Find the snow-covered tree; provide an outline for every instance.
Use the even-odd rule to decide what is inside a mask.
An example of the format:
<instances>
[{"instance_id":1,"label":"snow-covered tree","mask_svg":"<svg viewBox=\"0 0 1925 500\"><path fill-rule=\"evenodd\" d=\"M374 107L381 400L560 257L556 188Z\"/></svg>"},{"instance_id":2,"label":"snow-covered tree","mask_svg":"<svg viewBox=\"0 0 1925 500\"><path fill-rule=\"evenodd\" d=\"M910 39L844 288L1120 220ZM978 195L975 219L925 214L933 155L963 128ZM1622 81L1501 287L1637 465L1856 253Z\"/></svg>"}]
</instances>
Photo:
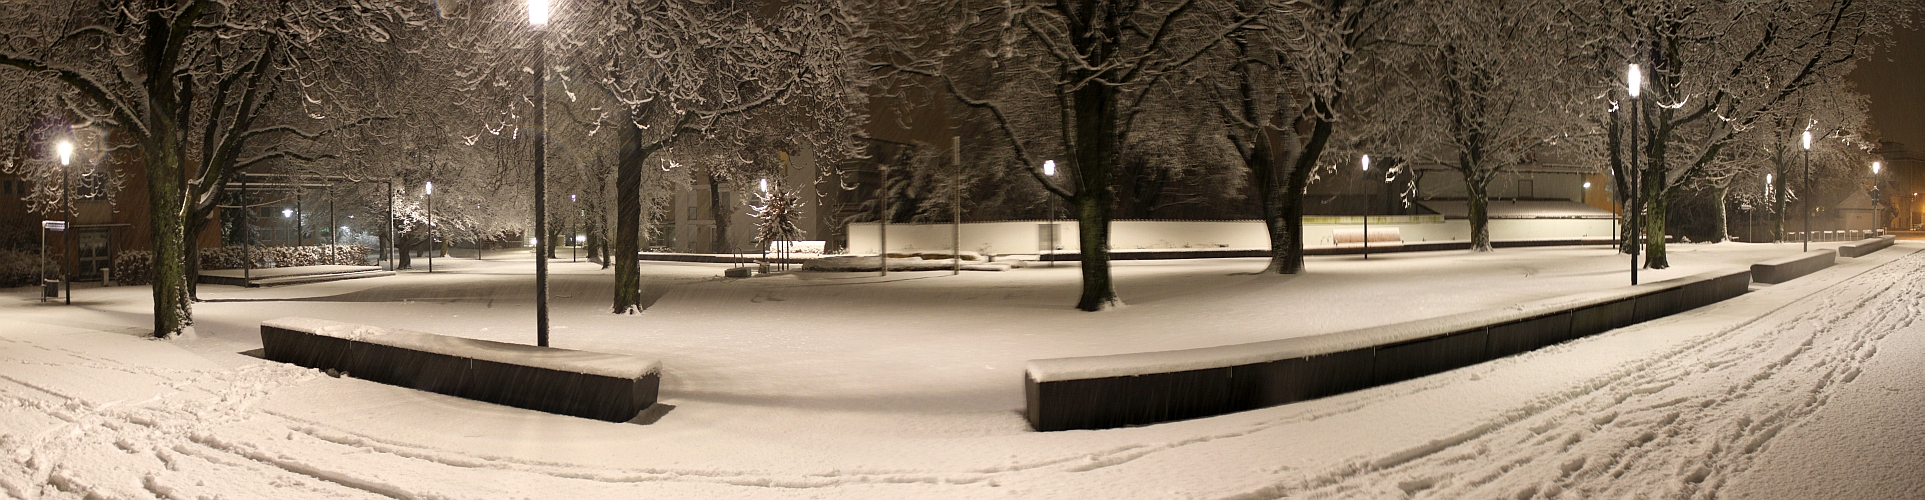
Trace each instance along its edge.
<instances>
[{"instance_id":1,"label":"snow-covered tree","mask_svg":"<svg viewBox=\"0 0 1925 500\"><path fill-rule=\"evenodd\" d=\"M386 49L395 31L411 29L418 2L306 0L279 2L217 2L209 0L68 2L46 0L0 3L0 64L0 93L46 96L35 109L10 109L0 127L11 129L32 113L58 116L75 126L106 130L106 150L133 150L145 169L154 252L154 335L166 337L190 327L192 320L187 277L192 245L187 230L219 201L225 183L247 165L311 155L308 141L325 137L330 131L375 117L360 94L364 55Z\"/></svg>"},{"instance_id":2,"label":"snow-covered tree","mask_svg":"<svg viewBox=\"0 0 1925 500\"><path fill-rule=\"evenodd\" d=\"M1686 2L1647 0L1614 0L1568 5L1568 19L1576 20L1601 52L1596 64L1623 79L1624 64L1640 62L1649 78L1640 101L1620 100L1618 109L1637 122L1638 141L1637 205L1629 210L1642 213L1647 268L1669 267L1664 248L1667 200L1719 165L1722 154L1745 130L1766 125L1774 110L1793 104L1804 88L1837 84L1857 59L1884 42L1895 27L1906 26L1919 7L1916 3L1855 0L1701 0ZM1617 79L1615 87L1622 89L1625 81Z\"/></svg>"},{"instance_id":3,"label":"snow-covered tree","mask_svg":"<svg viewBox=\"0 0 1925 500\"><path fill-rule=\"evenodd\" d=\"M1466 190L1473 251L1491 251L1487 186L1506 172L1527 163L1561 139L1578 132L1581 121L1570 112L1583 96L1573 92L1571 83L1586 74L1569 69L1573 34L1554 21L1559 14L1554 3L1540 0L1493 0L1470 9L1454 1L1418 1L1403 12L1408 16L1397 31L1395 48L1384 51L1387 65L1400 77L1380 80L1373 97L1395 105L1380 106L1372 118L1393 126L1384 127L1382 140L1391 153L1420 163L1442 165L1461 174Z\"/></svg>"},{"instance_id":4,"label":"snow-covered tree","mask_svg":"<svg viewBox=\"0 0 1925 500\"><path fill-rule=\"evenodd\" d=\"M1022 169L1053 194L1066 201L1078 222L1083 289L1077 308L1092 312L1121 304L1111 282L1108 249L1116 180L1125 170L1123 155L1144 101L1161 85L1176 84L1171 78L1254 18L1219 0L1169 1L1084 0L1065 2L1007 2L961 1L936 5L874 2L891 26L879 29L878 50L871 58L892 85L934 87L982 113L1013 151L1013 168ZM1054 179L1041 172L1044 160L1055 160L1061 175ZM885 86L883 93L899 94L897 89Z\"/></svg>"}]
</instances>

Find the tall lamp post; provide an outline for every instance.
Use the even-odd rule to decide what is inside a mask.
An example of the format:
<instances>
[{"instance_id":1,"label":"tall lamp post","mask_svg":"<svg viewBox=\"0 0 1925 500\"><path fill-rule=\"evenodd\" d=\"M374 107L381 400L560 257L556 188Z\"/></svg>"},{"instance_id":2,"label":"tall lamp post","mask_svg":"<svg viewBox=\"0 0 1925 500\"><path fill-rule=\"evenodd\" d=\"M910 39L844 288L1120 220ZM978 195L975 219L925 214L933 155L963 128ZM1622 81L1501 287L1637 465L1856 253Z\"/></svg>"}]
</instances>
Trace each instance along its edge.
<instances>
[{"instance_id":1,"label":"tall lamp post","mask_svg":"<svg viewBox=\"0 0 1925 500\"><path fill-rule=\"evenodd\" d=\"M1048 232L1049 232L1048 249L1050 254L1049 267L1054 267L1055 255L1058 245L1058 229L1056 223L1057 201L1054 194L1045 190L1044 194L1048 199L1049 203L1047 208L1049 217ZM1046 177L1054 178L1056 167L1054 160L1046 160L1043 165L1043 171Z\"/></svg>"},{"instance_id":2,"label":"tall lamp post","mask_svg":"<svg viewBox=\"0 0 1925 500\"><path fill-rule=\"evenodd\" d=\"M536 65L533 102L535 125L533 132L534 148L534 222L537 238L546 237L545 200L545 154L546 150L545 111L545 77L547 70L546 64L545 43L547 35L545 27L549 20L549 0L529 0L527 4L530 25L535 34ZM537 346L549 346L549 319L547 274L548 269L546 256L537 245L535 259L536 281L536 314Z\"/></svg>"},{"instance_id":3,"label":"tall lamp post","mask_svg":"<svg viewBox=\"0 0 1925 500\"><path fill-rule=\"evenodd\" d=\"M72 241L73 225L71 221L73 204L69 179L71 159L74 151L74 144L68 140L62 140L56 146L62 167L62 178L63 234L63 239L66 243L63 247L63 260L61 277L65 290L64 304L71 305L72 291L71 273L66 270L66 261L74 259L70 252L73 246Z\"/></svg>"},{"instance_id":4,"label":"tall lamp post","mask_svg":"<svg viewBox=\"0 0 1925 500\"><path fill-rule=\"evenodd\" d=\"M1363 259L1368 261L1369 251L1369 218L1371 214L1370 205L1372 198L1372 194L1367 190L1363 222ZM1368 180L1368 174L1370 167L1370 157L1364 154L1361 158L1362 171L1366 173L1366 180Z\"/></svg>"},{"instance_id":5,"label":"tall lamp post","mask_svg":"<svg viewBox=\"0 0 1925 500\"><path fill-rule=\"evenodd\" d=\"M1631 285L1638 284L1638 260L1641 243L1638 233L1641 229L1638 204L1640 171L1637 166L1638 157L1641 153L1638 144L1637 125L1641 118L1639 99L1642 83L1642 76L1638 64L1630 64L1627 73L1628 94L1632 103L1631 136L1631 148L1630 175L1627 184L1629 188L1630 214L1628 233L1630 237L1631 257Z\"/></svg>"},{"instance_id":6,"label":"tall lamp post","mask_svg":"<svg viewBox=\"0 0 1925 500\"><path fill-rule=\"evenodd\" d=\"M1808 252L1811 232L1810 220L1812 209L1810 205L1812 198L1810 174L1810 164L1809 160L1812 138L1810 131L1806 129L1802 136L1802 144L1804 152L1804 192L1801 197L1801 203L1804 207L1803 238L1803 250Z\"/></svg>"},{"instance_id":7,"label":"tall lamp post","mask_svg":"<svg viewBox=\"0 0 1925 500\"><path fill-rule=\"evenodd\" d=\"M428 272L433 273L433 260L435 253L435 244L434 239L435 229L432 217L432 203L433 185L432 181L427 181L424 188L427 202L426 218L427 236L430 251L428 254Z\"/></svg>"},{"instance_id":8,"label":"tall lamp post","mask_svg":"<svg viewBox=\"0 0 1925 500\"><path fill-rule=\"evenodd\" d=\"M578 216L574 221L573 227L570 231L573 236L574 244L571 248L571 263L577 262L577 251L583 238L579 234L580 219ZM573 193L570 194L571 206L576 206L577 201L577 195Z\"/></svg>"}]
</instances>

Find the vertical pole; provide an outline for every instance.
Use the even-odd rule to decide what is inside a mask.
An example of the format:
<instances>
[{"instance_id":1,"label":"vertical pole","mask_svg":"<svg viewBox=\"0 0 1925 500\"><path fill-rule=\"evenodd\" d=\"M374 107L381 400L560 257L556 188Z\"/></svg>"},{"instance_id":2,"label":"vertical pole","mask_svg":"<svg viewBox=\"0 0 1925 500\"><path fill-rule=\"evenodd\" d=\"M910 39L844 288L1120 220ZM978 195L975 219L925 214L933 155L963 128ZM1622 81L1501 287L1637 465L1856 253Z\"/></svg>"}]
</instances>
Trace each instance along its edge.
<instances>
[{"instance_id":1,"label":"vertical pole","mask_svg":"<svg viewBox=\"0 0 1925 500\"><path fill-rule=\"evenodd\" d=\"M434 222L432 218L432 192L430 188L426 193L426 237L429 249L427 257L428 261L428 272L432 273L434 269L434 258L437 250L435 247L435 229Z\"/></svg>"},{"instance_id":2,"label":"vertical pole","mask_svg":"<svg viewBox=\"0 0 1925 500\"><path fill-rule=\"evenodd\" d=\"M1806 146L1804 153L1804 193L1801 199L1804 210L1803 235L1803 250L1808 252L1812 229L1810 223L1812 208L1810 204L1812 199L1809 154L1809 146Z\"/></svg>"},{"instance_id":3,"label":"vertical pole","mask_svg":"<svg viewBox=\"0 0 1925 500\"><path fill-rule=\"evenodd\" d=\"M1368 261L1369 251L1369 218L1371 211L1370 202L1372 198L1372 193L1366 192L1366 203L1363 220L1363 259Z\"/></svg>"},{"instance_id":4,"label":"vertical pole","mask_svg":"<svg viewBox=\"0 0 1925 500\"><path fill-rule=\"evenodd\" d=\"M960 136L952 136L952 159L954 163L956 177L953 186L953 244L954 266L951 275L959 275L962 266L960 253L961 247L961 229L962 205L961 187L963 180L962 164L960 156Z\"/></svg>"},{"instance_id":5,"label":"vertical pole","mask_svg":"<svg viewBox=\"0 0 1925 500\"><path fill-rule=\"evenodd\" d=\"M391 253L391 246L397 245L394 232L394 216L395 194L392 188L393 180L383 181L387 196L387 214L384 229L386 236L386 243L382 249L382 257L386 260L391 271L398 271L398 248L393 248Z\"/></svg>"},{"instance_id":6,"label":"vertical pole","mask_svg":"<svg viewBox=\"0 0 1925 500\"><path fill-rule=\"evenodd\" d=\"M305 241L303 231L303 220L304 219L302 194L303 196L304 186L296 186L295 190L296 194L296 205L294 209L295 221L296 224L295 231L297 238L297 247L304 246Z\"/></svg>"},{"instance_id":7,"label":"vertical pole","mask_svg":"<svg viewBox=\"0 0 1925 500\"><path fill-rule=\"evenodd\" d=\"M1049 251L1049 267L1054 267L1055 259L1055 253L1060 245L1058 241L1058 229L1056 221L1059 201L1054 193L1046 191L1045 194L1050 200L1049 209L1049 240L1050 244Z\"/></svg>"},{"instance_id":8,"label":"vertical pole","mask_svg":"<svg viewBox=\"0 0 1925 500\"><path fill-rule=\"evenodd\" d=\"M1628 233L1631 243L1631 285L1638 285L1638 259L1641 248L1641 240L1638 236L1641 229L1638 205L1638 198L1641 193L1639 188L1641 177L1637 164L1638 156L1642 153L1639 149L1637 125L1641 118L1640 107L1641 101L1633 97L1632 102L1632 117L1630 126L1632 138L1632 146L1630 175L1628 184L1630 188L1630 227Z\"/></svg>"},{"instance_id":9,"label":"vertical pole","mask_svg":"<svg viewBox=\"0 0 1925 500\"><path fill-rule=\"evenodd\" d=\"M242 199L239 204L242 210L241 221L241 227L243 242L243 253L242 257L243 263L244 283L251 282L251 269L253 265L252 257L254 249L251 228L251 214L255 208L251 204L251 199L248 194L252 181L242 183Z\"/></svg>"},{"instance_id":10,"label":"vertical pole","mask_svg":"<svg viewBox=\"0 0 1925 500\"><path fill-rule=\"evenodd\" d=\"M537 67L533 104L535 121L534 140L534 178L535 232L539 238L546 238L545 197L545 168L546 138L545 121L546 29L537 25L536 54L535 60ZM538 239L535 258L536 270L536 312L537 346L549 346L549 323L547 274L548 270L546 255L541 245L547 243Z\"/></svg>"},{"instance_id":11,"label":"vertical pole","mask_svg":"<svg viewBox=\"0 0 1925 500\"><path fill-rule=\"evenodd\" d=\"M71 168L63 163L62 169L63 173L62 183L63 193L63 218L65 226L62 231L65 250L63 250L62 279L65 289L64 303L71 306L72 292L71 288L73 272L66 269L70 264L77 269L77 256L75 255L73 234L75 229L71 221L73 202L71 197L70 176ZM195 258L194 255L187 258Z\"/></svg>"},{"instance_id":12,"label":"vertical pole","mask_svg":"<svg viewBox=\"0 0 1925 500\"><path fill-rule=\"evenodd\" d=\"M328 227L330 236L329 261L329 265L338 264L340 261L337 254L338 250L338 228L332 192L333 181L329 181L330 185L325 190L328 200L329 225Z\"/></svg>"},{"instance_id":13,"label":"vertical pole","mask_svg":"<svg viewBox=\"0 0 1925 500\"><path fill-rule=\"evenodd\" d=\"M880 211L879 221L880 257L880 275L886 277L888 266L887 237L887 226L890 218L888 184L888 165L882 163L879 167L881 174L881 185L878 191Z\"/></svg>"},{"instance_id":14,"label":"vertical pole","mask_svg":"<svg viewBox=\"0 0 1925 500\"><path fill-rule=\"evenodd\" d=\"M45 303L45 297L44 288L46 284L44 276L45 268L44 264L46 259L46 239L47 227L43 222L40 227L41 243L41 251L40 260L35 264L39 272L40 280L37 284L42 289L41 294L41 302Z\"/></svg>"}]
</instances>

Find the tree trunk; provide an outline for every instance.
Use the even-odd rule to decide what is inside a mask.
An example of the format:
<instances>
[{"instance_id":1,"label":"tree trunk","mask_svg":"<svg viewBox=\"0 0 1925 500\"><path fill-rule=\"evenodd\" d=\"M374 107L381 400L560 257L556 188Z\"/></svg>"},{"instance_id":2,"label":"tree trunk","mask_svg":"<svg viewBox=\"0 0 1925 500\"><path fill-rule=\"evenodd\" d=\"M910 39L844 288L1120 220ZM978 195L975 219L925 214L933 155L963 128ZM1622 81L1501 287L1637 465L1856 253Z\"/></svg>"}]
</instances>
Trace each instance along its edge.
<instances>
[{"instance_id":1,"label":"tree trunk","mask_svg":"<svg viewBox=\"0 0 1925 500\"><path fill-rule=\"evenodd\" d=\"M1488 200L1487 186L1485 182L1471 180L1471 176L1466 176L1467 199L1470 234L1471 250L1477 252L1489 252L1493 250L1489 230Z\"/></svg>"},{"instance_id":2,"label":"tree trunk","mask_svg":"<svg viewBox=\"0 0 1925 500\"><path fill-rule=\"evenodd\" d=\"M652 151L642 147L639 130L632 126L624 126L616 168L616 226L613 258L615 271L615 284L612 302L612 312L616 314L633 314L641 311L639 264L640 236L643 222L641 218L641 184L644 161Z\"/></svg>"},{"instance_id":3,"label":"tree trunk","mask_svg":"<svg viewBox=\"0 0 1925 500\"><path fill-rule=\"evenodd\" d=\"M1779 151L1775 160L1777 171L1774 177L1772 187L1774 191L1773 207L1774 217L1772 235L1772 242L1779 242L1784 240L1785 230L1785 217L1787 206L1786 176L1784 174L1784 163L1782 159L1783 151Z\"/></svg>"},{"instance_id":4,"label":"tree trunk","mask_svg":"<svg viewBox=\"0 0 1925 500\"><path fill-rule=\"evenodd\" d=\"M184 243L185 247L184 252L186 258L184 264L188 301L193 302L198 302L198 279L201 268L199 255L200 251L197 236L205 226L205 219L201 221L189 224L190 228L185 233Z\"/></svg>"},{"instance_id":5,"label":"tree trunk","mask_svg":"<svg viewBox=\"0 0 1925 500\"><path fill-rule=\"evenodd\" d=\"M724 180L711 169L707 177L710 196L710 211L715 227L712 237L711 253L729 253L733 251L729 238L729 234L731 214L727 203L723 200L720 185Z\"/></svg>"},{"instance_id":6,"label":"tree trunk","mask_svg":"<svg viewBox=\"0 0 1925 500\"><path fill-rule=\"evenodd\" d=\"M160 117L154 122L166 122L163 127L170 132L147 145L146 157L150 202L150 223L154 253L152 289L154 309L154 336L164 338L183 333L192 323L191 300L187 284L186 254L188 247L185 236L185 198L182 179L182 168L178 155L178 134L172 133L171 117Z\"/></svg>"},{"instance_id":7,"label":"tree trunk","mask_svg":"<svg viewBox=\"0 0 1925 500\"><path fill-rule=\"evenodd\" d=\"M1656 191L1648 202L1643 203L1646 208L1643 221L1645 228L1645 269L1664 269L1669 267L1665 251L1665 238L1668 197L1663 190L1652 190Z\"/></svg>"},{"instance_id":8,"label":"tree trunk","mask_svg":"<svg viewBox=\"0 0 1925 500\"><path fill-rule=\"evenodd\" d=\"M1728 241L1730 237L1727 202L1728 187L1722 184L1714 187L1711 196L1716 204L1717 210L1715 226L1717 236L1713 243Z\"/></svg>"},{"instance_id":9,"label":"tree trunk","mask_svg":"<svg viewBox=\"0 0 1925 500\"><path fill-rule=\"evenodd\" d=\"M396 242L394 248L398 263L396 269L412 269L411 264L412 251L415 244L413 240L404 235L397 235Z\"/></svg>"},{"instance_id":10,"label":"tree trunk","mask_svg":"<svg viewBox=\"0 0 1925 500\"><path fill-rule=\"evenodd\" d=\"M1109 85L1089 84L1073 91L1075 154L1077 158L1079 190L1072 201L1078 212L1082 291L1077 308L1086 311L1098 311L1122 305L1115 293L1111 279L1108 250L1111 211L1114 204L1112 178L1120 163L1119 138L1117 134L1117 90Z\"/></svg>"},{"instance_id":11,"label":"tree trunk","mask_svg":"<svg viewBox=\"0 0 1925 500\"><path fill-rule=\"evenodd\" d=\"M1334 123L1321 119L1315 119L1307 142L1294 160L1285 180L1284 192L1277 194L1275 218L1281 220L1273 220L1271 215L1266 214L1266 221L1271 232L1272 260L1265 272L1274 272L1280 274L1298 274L1304 271L1303 215L1304 193L1309 181L1310 174L1332 134Z\"/></svg>"}]
</instances>

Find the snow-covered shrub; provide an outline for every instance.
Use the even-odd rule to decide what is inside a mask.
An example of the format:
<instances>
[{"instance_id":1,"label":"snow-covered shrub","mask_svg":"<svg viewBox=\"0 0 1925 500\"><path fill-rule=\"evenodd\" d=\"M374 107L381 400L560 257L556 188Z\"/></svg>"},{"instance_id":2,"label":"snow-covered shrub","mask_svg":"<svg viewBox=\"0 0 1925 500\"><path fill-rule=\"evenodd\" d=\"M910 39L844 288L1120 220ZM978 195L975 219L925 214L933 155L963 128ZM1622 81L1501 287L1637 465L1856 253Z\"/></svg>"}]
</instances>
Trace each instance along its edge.
<instances>
[{"instance_id":1,"label":"snow-covered shrub","mask_svg":"<svg viewBox=\"0 0 1925 500\"><path fill-rule=\"evenodd\" d=\"M115 256L112 275L116 283L122 285L145 285L151 283L153 276L153 252L140 250L138 251L124 251Z\"/></svg>"},{"instance_id":2,"label":"snow-covered shrub","mask_svg":"<svg viewBox=\"0 0 1925 500\"><path fill-rule=\"evenodd\" d=\"M0 288L35 285L42 275L43 270L47 276L54 276L58 274L58 268L52 259L41 260L38 251L0 250ZM40 262L40 268L36 269L35 265L36 261Z\"/></svg>"}]
</instances>

